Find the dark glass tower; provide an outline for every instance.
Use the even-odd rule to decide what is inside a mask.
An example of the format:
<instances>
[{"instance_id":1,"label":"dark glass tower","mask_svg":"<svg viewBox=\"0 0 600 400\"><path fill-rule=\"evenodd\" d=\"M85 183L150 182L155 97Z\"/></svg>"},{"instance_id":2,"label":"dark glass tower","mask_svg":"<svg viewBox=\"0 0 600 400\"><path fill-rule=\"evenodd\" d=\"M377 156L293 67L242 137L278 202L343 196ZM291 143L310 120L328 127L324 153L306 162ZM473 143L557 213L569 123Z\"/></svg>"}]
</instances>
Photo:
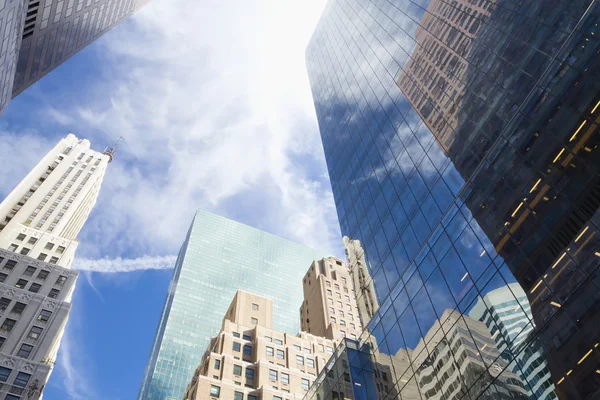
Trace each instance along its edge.
<instances>
[{"instance_id":1,"label":"dark glass tower","mask_svg":"<svg viewBox=\"0 0 600 400\"><path fill-rule=\"evenodd\" d=\"M149 2L149 0L0 0L0 32L2 36L3 44L0 49L0 115L11 99L36 82L42 77L109 30L130 14Z\"/></svg>"},{"instance_id":2,"label":"dark glass tower","mask_svg":"<svg viewBox=\"0 0 600 400\"><path fill-rule=\"evenodd\" d=\"M599 40L600 4L589 0L549 0L537 2L510 0L329 0L307 51L307 62L320 129L342 232L365 251L355 271L368 275L377 297L378 309L360 340L361 349L368 343L374 358L394 367L386 382L374 367L380 398L440 399L465 398L593 399L600 395L600 234L600 157L598 153L600 114L600 45ZM356 252L356 244L347 248L350 255Z\"/></svg>"}]
</instances>

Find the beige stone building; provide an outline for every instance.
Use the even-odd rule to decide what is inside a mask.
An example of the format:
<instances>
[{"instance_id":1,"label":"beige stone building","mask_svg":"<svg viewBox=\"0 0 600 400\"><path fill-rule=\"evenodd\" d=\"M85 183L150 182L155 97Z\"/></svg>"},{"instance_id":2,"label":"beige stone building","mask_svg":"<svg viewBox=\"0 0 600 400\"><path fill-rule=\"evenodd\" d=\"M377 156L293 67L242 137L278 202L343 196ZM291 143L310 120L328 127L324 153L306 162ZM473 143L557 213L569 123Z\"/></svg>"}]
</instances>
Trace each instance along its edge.
<instances>
[{"instance_id":1,"label":"beige stone building","mask_svg":"<svg viewBox=\"0 0 600 400\"><path fill-rule=\"evenodd\" d=\"M184 400L224 399L243 400L301 400L333 352L338 342L303 332L295 336L272 329L273 302L269 299L243 291L238 290L223 320L221 331L212 340L184 395Z\"/></svg>"},{"instance_id":2,"label":"beige stone building","mask_svg":"<svg viewBox=\"0 0 600 400\"><path fill-rule=\"evenodd\" d=\"M346 337L356 339L360 336L362 329L352 277L348 265L333 257L330 257L314 261L303 279L304 301L300 309L301 323L301 329L314 335L336 340Z\"/></svg>"}]
</instances>

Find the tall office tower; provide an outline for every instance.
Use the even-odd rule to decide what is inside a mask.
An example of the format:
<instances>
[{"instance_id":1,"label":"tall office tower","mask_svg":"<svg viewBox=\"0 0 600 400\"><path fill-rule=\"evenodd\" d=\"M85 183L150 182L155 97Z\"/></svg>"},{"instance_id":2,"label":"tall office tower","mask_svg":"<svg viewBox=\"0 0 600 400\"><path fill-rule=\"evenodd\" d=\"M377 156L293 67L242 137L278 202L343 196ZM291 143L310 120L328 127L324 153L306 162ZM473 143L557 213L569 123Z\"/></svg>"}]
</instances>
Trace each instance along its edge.
<instances>
[{"instance_id":1,"label":"tall office tower","mask_svg":"<svg viewBox=\"0 0 600 400\"><path fill-rule=\"evenodd\" d=\"M299 331L297 308L302 301L302 291L299 283L303 277L306 266L326 254L225 218L200 210L196 213L178 257L139 396L139 400L180 400L214 334L218 331L231 299L238 289L258 293L274 301L273 329L293 334Z\"/></svg>"},{"instance_id":2,"label":"tall office tower","mask_svg":"<svg viewBox=\"0 0 600 400\"><path fill-rule=\"evenodd\" d=\"M264 297L238 290L224 318L219 335L212 338L200 364L186 390L183 400L202 400L210 398L219 398L237 400L301 400L330 357L337 342L304 332L294 335L273 329L273 301Z\"/></svg>"},{"instance_id":3,"label":"tall office tower","mask_svg":"<svg viewBox=\"0 0 600 400\"><path fill-rule=\"evenodd\" d=\"M390 357L402 349L413 349L448 308L467 316L478 299L499 288L518 282L528 296L535 328L519 348L524 353L544 352L559 399L590 399L600 392L600 353L598 263L599 190L598 124L600 116L598 34L600 7L597 1L585 0L544 2L441 0L387 2L382 0L333 0L328 3L307 50L308 71L342 234L360 242L380 307L361 336L361 345L370 341ZM522 371L506 370L501 374L527 376L515 353L506 363ZM471 400L485 395L476 384L467 391ZM419 371L421 357L413 358L409 371ZM402 396L405 384L395 376L398 393ZM535 392L529 382L523 382L527 394ZM488 329L498 330L496 320ZM432 379L444 379L435 372Z\"/></svg>"},{"instance_id":4,"label":"tall office tower","mask_svg":"<svg viewBox=\"0 0 600 400\"><path fill-rule=\"evenodd\" d=\"M360 321L362 326L365 326L375 314L379 307L379 303L376 297L376 294L372 278L369 273L364 255L364 250L358 240L351 240L344 235L343 239L345 250L348 260L350 272L355 290Z\"/></svg>"},{"instance_id":5,"label":"tall office tower","mask_svg":"<svg viewBox=\"0 0 600 400\"><path fill-rule=\"evenodd\" d=\"M114 149L107 149L103 154L90 150L90 141L78 139L70 133L50 151L0 204L0 286L0 398L12 400L23 399L38 399L52 370L71 306L71 299L78 273L69 269L78 243L77 236L95 203L107 165L112 159Z\"/></svg>"},{"instance_id":6,"label":"tall office tower","mask_svg":"<svg viewBox=\"0 0 600 400\"><path fill-rule=\"evenodd\" d=\"M108 163L113 159L112 148L102 153L91 150L89 140L78 140L73 134L69 134L52 149L43 158L0 204L0 247L42 261L68 268L70 267L78 244L77 237L96 201Z\"/></svg>"},{"instance_id":7,"label":"tall office tower","mask_svg":"<svg viewBox=\"0 0 600 400\"><path fill-rule=\"evenodd\" d=\"M489 292L484 298L479 298L476 304L469 313L469 317L482 322L486 325L500 352L515 355L514 361L518 366L514 365L510 366L520 377L523 382L528 382L530 389L529 396L541 400L558 399L554 393L555 387L551 380L550 372L545 361L544 353L541 349L534 351L534 346L530 346L527 350L522 351L522 347L529 341L534 334L534 325L530 306L526 294L518 284L514 283ZM502 336L496 333L500 331L505 332ZM496 324L496 329L489 328ZM539 339L534 339L539 343Z\"/></svg>"},{"instance_id":8,"label":"tall office tower","mask_svg":"<svg viewBox=\"0 0 600 400\"><path fill-rule=\"evenodd\" d=\"M147 0L6 0L0 7L0 32L3 38L3 44L0 55L0 115L10 99L14 97L113 27L126 17L150 1Z\"/></svg>"},{"instance_id":9,"label":"tall office tower","mask_svg":"<svg viewBox=\"0 0 600 400\"><path fill-rule=\"evenodd\" d=\"M336 340L346 337L357 339L362 330L356 299L353 281L347 265L336 258L330 257L314 261L303 279L304 302L300 308L301 329L314 335Z\"/></svg>"}]
</instances>

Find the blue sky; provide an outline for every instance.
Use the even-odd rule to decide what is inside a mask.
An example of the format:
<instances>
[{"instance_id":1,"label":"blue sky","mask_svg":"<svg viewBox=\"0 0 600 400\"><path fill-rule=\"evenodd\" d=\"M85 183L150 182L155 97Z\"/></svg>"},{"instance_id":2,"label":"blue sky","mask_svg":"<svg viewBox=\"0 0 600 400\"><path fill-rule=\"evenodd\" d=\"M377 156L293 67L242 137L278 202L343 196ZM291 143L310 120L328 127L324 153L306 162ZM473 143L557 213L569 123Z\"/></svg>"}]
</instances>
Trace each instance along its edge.
<instances>
[{"instance_id":1,"label":"blue sky","mask_svg":"<svg viewBox=\"0 0 600 400\"><path fill-rule=\"evenodd\" d=\"M237 0L204 0L197 2L178 0L153 0L148 6L75 56L12 101L0 122L0 145L4 151L0 163L0 200L9 192L46 151L69 132L89 139L97 151L125 136L114 162L110 165L97 204L79 238L80 242L75 268L82 270L73 300L73 308L56 367L45 391L44 400L89 399L134 399L137 395L171 274L170 268L196 208L203 208L302 243L341 255L341 239L304 65L304 51L325 1L262 0L250 3Z\"/></svg>"}]
</instances>

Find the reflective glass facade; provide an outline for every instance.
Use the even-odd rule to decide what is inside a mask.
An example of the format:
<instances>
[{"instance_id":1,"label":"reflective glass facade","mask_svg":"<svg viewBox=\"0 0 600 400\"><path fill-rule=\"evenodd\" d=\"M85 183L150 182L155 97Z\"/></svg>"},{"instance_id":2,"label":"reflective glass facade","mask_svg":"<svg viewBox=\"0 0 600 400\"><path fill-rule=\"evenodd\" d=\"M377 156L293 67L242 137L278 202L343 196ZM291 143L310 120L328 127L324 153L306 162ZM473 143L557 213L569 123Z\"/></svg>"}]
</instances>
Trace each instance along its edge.
<instances>
[{"instance_id":1,"label":"reflective glass facade","mask_svg":"<svg viewBox=\"0 0 600 400\"><path fill-rule=\"evenodd\" d=\"M378 398L427 399L590 399L600 396L600 294L599 259L600 158L598 154L600 111L599 5L596 1L580 0L517 1L513 0L329 0L307 50L307 66L340 224L349 254L362 254L363 261L353 266L360 276L357 296L372 314L361 313L365 329L358 347L370 349ZM337 398L335 392L314 390L315 399ZM370 398L353 390L345 398ZM328 381L346 378L332 370ZM385 381L378 365L387 366Z\"/></svg>"},{"instance_id":2,"label":"reflective glass facade","mask_svg":"<svg viewBox=\"0 0 600 400\"><path fill-rule=\"evenodd\" d=\"M303 301L302 280L306 271L314 260L324 258L326 254L222 217L203 211L198 210L178 257L139 396L139 400L180 400L213 336L219 332L223 318L237 290L242 289L274 300L273 315L273 329L295 334L299 331L298 310Z\"/></svg>"}]
</instances>

